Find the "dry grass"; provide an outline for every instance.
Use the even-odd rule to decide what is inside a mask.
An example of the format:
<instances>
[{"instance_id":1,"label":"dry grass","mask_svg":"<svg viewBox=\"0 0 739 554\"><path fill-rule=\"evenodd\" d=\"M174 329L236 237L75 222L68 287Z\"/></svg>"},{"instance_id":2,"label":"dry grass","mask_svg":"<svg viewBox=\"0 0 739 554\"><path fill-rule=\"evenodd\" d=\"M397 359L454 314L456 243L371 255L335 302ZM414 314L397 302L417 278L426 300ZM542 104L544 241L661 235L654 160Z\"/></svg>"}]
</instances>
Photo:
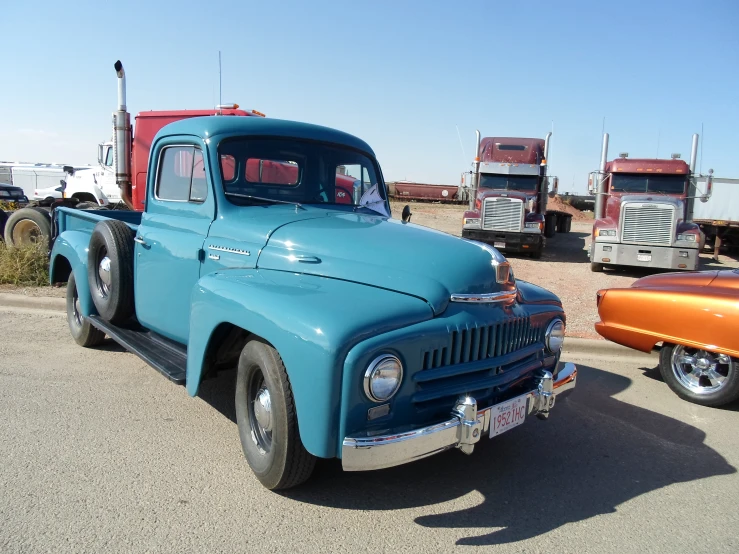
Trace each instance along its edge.
<instances>
[{"instance_id":1,"label":"dry grass","mask_svg":"<svg viewBox=\"0 0 739 554\"><path fill-rule=\"evenodd\" d=\"M0 243L0 284L35 286L40 286L48 284L48 249L46 244L40 244L21 247L8 248L4 243Z\"/></svg>"}]
</instances>

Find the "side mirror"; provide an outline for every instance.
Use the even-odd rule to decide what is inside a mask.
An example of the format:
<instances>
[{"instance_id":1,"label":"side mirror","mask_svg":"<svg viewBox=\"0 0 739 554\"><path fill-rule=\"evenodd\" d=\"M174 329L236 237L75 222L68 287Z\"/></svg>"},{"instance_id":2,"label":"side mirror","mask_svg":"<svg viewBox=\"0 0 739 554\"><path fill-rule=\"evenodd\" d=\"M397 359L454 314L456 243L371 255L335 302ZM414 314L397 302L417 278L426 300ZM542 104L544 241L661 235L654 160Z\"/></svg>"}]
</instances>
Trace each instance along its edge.
<instances>
[{"instance_id":1,"label":"side mirror","mask_svg":"<svg viewBox=\"0 0 739 554\"><path fill-rule=\"evenodd\" d=\"M550 198L554 198L558 193L558 177L553 177L553 183L552 188L549 192L549 196Z\"/></svg>"},{"instance_id":2,"label":"side mirror","mask_svg":"<svg viewBox=\"0 0 739 554\"><path fill-rule=\"evenodd\" d=\"M706 183L706 190L705 194L700 197L700 201L705 204L710 198L712 194L713 176L713 170L710 168Z\"/></svg>"},{"instance_id":3,"label":"side mirror","mask_svg":"<svg viewBox=\"0 0 739 554\"><path fill-rule=\"evenodd\" d=\"M402 212L402 221L408 223L406 222L410 222L412 215L409 205L405 205Z\"/></svg>"},{"instance_id":4,"label":"side mirror","mask_svg":"<svg viewBox=\"0 0 739 554\"><path fill-rule=\"evenodd\" d=\"M103 155L103 144L99 144L98 147L98 163L102 165L103 163L104 158Z\"/></svg>"}]
</instances>

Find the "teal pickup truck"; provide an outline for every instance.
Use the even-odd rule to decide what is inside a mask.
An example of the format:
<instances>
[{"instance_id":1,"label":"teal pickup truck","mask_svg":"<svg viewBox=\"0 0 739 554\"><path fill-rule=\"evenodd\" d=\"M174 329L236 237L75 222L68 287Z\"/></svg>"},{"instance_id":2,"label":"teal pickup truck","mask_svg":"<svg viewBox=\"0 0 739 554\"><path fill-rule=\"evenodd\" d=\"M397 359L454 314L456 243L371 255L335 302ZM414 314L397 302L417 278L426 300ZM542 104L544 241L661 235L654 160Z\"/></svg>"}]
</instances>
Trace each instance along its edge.
<instances>
[{"instance_id":1,"label":"teal pickup truck","mask_svg":"<svg viewBox=\"0 0 739 554\"><path fill-rule=\"evenodd\" d=\"M67 307L70 332L80 346L95 347L107 335L195 396L203 379L219 370L236 368L235 405L240 438L247 461L262 484L271 490L296 486L310 477L316 458L341 458L345 471L372 470L402 464L455 447L469 454L482 436L493 437L524 422L528 416L547 417L558 395L573 390L578 372L573 364L559 362L565 318L559 298L539 287L515 279L507 259L491 247L451 236L391 217L381 170L369 145L350 135L324 127L264 118L214 116L185 119L162 127L150 147L145 212L55 210L50 272L52 283L67 282Z\"/></svg>"}]
</instances>

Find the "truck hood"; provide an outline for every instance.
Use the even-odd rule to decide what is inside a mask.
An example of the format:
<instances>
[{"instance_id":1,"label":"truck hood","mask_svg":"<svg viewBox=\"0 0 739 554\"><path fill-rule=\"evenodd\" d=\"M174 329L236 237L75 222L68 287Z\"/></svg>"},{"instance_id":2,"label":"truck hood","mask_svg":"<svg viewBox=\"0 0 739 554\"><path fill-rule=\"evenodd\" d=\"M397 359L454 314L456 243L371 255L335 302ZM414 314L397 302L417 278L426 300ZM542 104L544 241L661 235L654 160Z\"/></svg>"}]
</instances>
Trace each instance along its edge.
<instances>
[{"instance_id":1,"label":"truck hood","mask_svg":"<svg viewBox=\"0 0 739 554\"><path fill-rule=\"evenodd\" d=\"M395 291L421 298L429 303L436 314L443 312L449 302L451 294L480 294L514 289L514 284L499 285L496 281L491 252L478 244L420 226L380 216L351 213L341 213L297 221L284 225L273 232L258 259L257 268L309 274L344 280Z\"/></svg>"}]
</instances>

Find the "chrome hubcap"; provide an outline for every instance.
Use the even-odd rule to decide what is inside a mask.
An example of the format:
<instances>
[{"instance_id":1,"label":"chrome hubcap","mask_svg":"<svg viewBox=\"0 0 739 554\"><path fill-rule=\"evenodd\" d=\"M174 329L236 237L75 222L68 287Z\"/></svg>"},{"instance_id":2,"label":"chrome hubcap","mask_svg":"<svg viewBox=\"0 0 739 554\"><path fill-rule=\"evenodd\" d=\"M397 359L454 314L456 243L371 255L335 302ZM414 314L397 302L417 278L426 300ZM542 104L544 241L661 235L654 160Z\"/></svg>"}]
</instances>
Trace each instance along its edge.
<instances>
[{"instance_id":1,"label":"chrome hubcap","mask_svg":"<svg viewBox=\"0 0 739 554\"><path fill-rule=\"evenodd\" d=\"M263 385L257 393L254 403L254 411L257 422L263 431L267 432L271 432L272 428L271 413L271 403L270 394L267 388Z\"/></svg>"},{"instance_id":2,"label":"chrome hubcap","mask_svg":"<svg viewBox=\"0 0 739 554\"><path fill-rule=\"evenodd\" d=\"M98 268L98 274L100 281L100 285L101 291L105 297L110 292L111 284L111 275L110 271L111 261L108 256L104 256L100 262Z\"/></svg>"},{"instance_id":3,"label":"chrome hubcap","mask_svg":"<svg viewBox=\"0 0 739 554\"><path fill-rule=\"evenodd\" d=\"M256 371L252 376L247 392L249 399L249 418L251 430L251 437L254 443L262 454L266 454L271 451L273 422L271 404L271 396L263 377L261 371Z\"/></svg>"},{"instance_id":4,"label":"chrome hubcap","mask_svg":"<svg viewBox=\"0 0 739 554\"><path fill-rule=\"evenodd\" d=\"M73 315L75 320L78 325L82 325L81 309L78 297L76 293L74 297L73 310Z\"/></svg>"},{"instance_id":5,"label":"chrome hubcap","mask_svg":"<svg viewBox=\"0 0 739 554\"><path fill-rule=\"evenodd\" d=\"M673 351L671 362L673 374L684 387L697 394L706 394L713 393L721 389L725 384L729 374L733 369L733 361L729 356L709 352L704 350L692 349L677 345Z\"/></svg>"}]
</instances>

